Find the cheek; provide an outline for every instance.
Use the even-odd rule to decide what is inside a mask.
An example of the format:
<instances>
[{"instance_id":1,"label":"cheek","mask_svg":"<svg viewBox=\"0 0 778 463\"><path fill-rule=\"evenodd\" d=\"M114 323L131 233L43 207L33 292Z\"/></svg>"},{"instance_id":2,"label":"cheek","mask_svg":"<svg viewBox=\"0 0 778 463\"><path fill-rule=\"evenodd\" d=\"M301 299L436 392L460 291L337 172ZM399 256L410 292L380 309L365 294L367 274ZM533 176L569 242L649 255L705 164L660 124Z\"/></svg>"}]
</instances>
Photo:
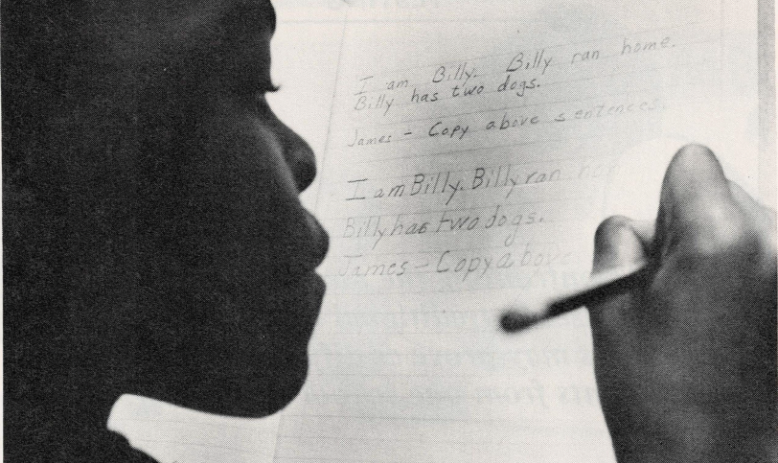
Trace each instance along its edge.
<instances>
[{"instance_id":1,"label":"cheek","mask_svg":"<svg viewBox=\"0 0 778 463\"><path fill-rule=\"evenodd\" d=\"M252 115L247 115L237 110L219 114L200 127L197 146L198 150L186 169L187 187L187 210L192 216L188 219L196 224L198 247L212 254L212 262L233 280L256 284L272 284L277 281L283 282L311 265L308 261L316 258L316 252L311 249L312 244L309 218L299 202L297 188L293 175L282 154L282 147L269 125Z\"/></svg>"},{"instance_id":2,"label":"cheek","mask_svg":"<svg viewBox=\"0 0 778 463\"><path fill-rule=\"evenodd\" d=\"M154 254L162 272L176 279L185 279L195 288L222 285L232 291L249 291L259 286L279 286L313 270L320 263L326 237L299 202L298 187L284 154L287 137L279 132L277 122L246 99L214 89L180 96L159 91L159 98L147 97L149 119L144 119L144 166L141 175L144 183L141 213L147 216L148 232L156 247Z\"/></svg>"}]
</instances>

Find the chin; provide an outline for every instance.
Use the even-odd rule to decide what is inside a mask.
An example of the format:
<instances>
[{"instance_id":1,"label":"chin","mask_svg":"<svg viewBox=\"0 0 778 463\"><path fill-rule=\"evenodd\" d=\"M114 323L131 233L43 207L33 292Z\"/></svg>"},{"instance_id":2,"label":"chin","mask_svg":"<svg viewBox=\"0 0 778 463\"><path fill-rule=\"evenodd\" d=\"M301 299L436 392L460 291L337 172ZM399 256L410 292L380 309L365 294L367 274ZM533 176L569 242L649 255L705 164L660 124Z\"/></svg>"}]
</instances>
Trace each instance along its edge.
<instances>
[{"instance_id":1,"label":"chin","mask_svg":"<svg viewBox=\"0 0 778 463\"><path fill-rule=\"evenodd\" d=\"M306 380L308 368L307 352L295 352L281 357L259 362L252 367L224 369L201 365L197 371L186 372L180 370L175 374L162 375L158 371L154 380L149 380L145 387L142 382L137 382L127 392L149 397L184 407L213 414L251 418L257 418L273 414L284 408L299 394Z\"/></svg>"},{"instance_id":2,"label":"chin","mask_svg":"<svg viewBox=\"0 0 778 463\"><path fill-rule=\"evenodd\" d=\"M267 403L267 409L265 415L273 414L283 409L295 399L299 394L304 386L307 377L308 367L308 359L306 354L302 363L305 365L298 365L296 370L292 375L287 371L279 374L278 377L283 377L284 379L275 383L272 390Z\"/></svg>"},{"instance_id":3,"label":"chin","mask_svg":"<svg viewBox=\"0 0 778 463\"><path fill-rule=\"evenodd\" d=\"M254 383L254 387L248 387L237 392L232 394L221 391L212 391L213 394L221 394L224 399L221 403L214 407L189 407L223 415L252 418L257 418L271 415L283 409L297 397L305 384L307 373L307 356L303 356L291 369L267 374L272 382L258 381L263 384ZM250 390L252 394L245 394ZM199 405L208 405L200 403Z\"/></svg>"},{"instance_id":4,"label":"chin","mask_svg":"<svg viewBox=\"0 0 778 463\"><path fill-rule=\"evenodd\" d=\"M186 339L169 346L168 355L156 357L170 359L175 363L168 363L168 368L156 369L151 377L157 378L157 392L153 397L190 408L215 414L245 417L260 417L272 414L287 406L300 392L306 380L309 362L307 349L319 312L325 289L324 281L316 274L311 272L288 285L276 288L263 295L256 294L250 312L252 316L239 322L225 323L211 323L185 335Z\"/></svg>"}]
</instances>

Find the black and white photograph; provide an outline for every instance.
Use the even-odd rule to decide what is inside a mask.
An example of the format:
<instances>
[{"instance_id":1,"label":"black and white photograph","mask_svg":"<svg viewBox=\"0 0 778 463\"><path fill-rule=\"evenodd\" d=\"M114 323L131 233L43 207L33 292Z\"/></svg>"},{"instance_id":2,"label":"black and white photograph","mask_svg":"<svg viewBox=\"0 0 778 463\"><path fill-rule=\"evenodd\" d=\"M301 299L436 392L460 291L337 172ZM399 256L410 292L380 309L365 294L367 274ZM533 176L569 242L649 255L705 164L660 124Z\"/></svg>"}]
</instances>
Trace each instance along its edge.
<instances>
[{"instance_id":1,"label":"black and white photograph","mask_svg":"<svg viewBox=\"0 0 778 463\"><path fill-rule=\"evenodd\" d=\"M771 463L778 463L778 332L777 315L775 6L773 0L48 0L0 0L0 103L2 107L3 461L7 463Z\"/></svg>"}]
</instances>

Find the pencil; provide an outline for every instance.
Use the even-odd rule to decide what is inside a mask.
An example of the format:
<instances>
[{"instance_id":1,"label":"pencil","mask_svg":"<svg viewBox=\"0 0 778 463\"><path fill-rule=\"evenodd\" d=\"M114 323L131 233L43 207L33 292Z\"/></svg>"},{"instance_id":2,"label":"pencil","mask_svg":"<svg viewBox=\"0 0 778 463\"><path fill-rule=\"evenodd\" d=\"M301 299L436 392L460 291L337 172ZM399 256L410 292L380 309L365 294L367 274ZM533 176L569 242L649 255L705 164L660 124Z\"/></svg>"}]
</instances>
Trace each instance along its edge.
<instances>
[{"instance_id":1,"label":"pencil","mask_svg":"<svg viewBox=\"0 0 778 463\"><path fill-rule=\"evenodd\" d=\"M645 280L646 271L646 262L640 262L627 266L621 267L594 275L590 279L579 286L562 292L534 298L519 304L514 304L502 314L500 323L503 330L510 333L524 330L540 322L601 300L609 295L624 291Z\"/></svg>"}]
</instances>

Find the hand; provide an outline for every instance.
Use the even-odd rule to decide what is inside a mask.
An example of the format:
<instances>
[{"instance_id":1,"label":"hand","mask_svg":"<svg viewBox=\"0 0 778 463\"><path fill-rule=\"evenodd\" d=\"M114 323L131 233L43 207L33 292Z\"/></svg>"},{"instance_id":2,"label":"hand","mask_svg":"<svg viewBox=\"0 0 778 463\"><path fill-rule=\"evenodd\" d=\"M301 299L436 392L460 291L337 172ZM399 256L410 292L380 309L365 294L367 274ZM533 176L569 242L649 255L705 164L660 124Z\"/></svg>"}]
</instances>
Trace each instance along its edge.
<instances>
[{"instance_id":1,"label":"hand","mask_svg":"<svg viewBox=\"0 0 778 463\"><path fill-rule=\"evenodd\" d=\"M619 462L717 461L740 462L778 461L778 428L776 366L776 213L759 205L738 186L728 181L714 155L705 147L688 145L678 152L668 168L662 188L660 209L656 225L615 217L603 222L596 233L594 273L646 259L651 269L644 285L589 306L594 341L595 369L602 406Z\"/></svg>"}]
</instances>

